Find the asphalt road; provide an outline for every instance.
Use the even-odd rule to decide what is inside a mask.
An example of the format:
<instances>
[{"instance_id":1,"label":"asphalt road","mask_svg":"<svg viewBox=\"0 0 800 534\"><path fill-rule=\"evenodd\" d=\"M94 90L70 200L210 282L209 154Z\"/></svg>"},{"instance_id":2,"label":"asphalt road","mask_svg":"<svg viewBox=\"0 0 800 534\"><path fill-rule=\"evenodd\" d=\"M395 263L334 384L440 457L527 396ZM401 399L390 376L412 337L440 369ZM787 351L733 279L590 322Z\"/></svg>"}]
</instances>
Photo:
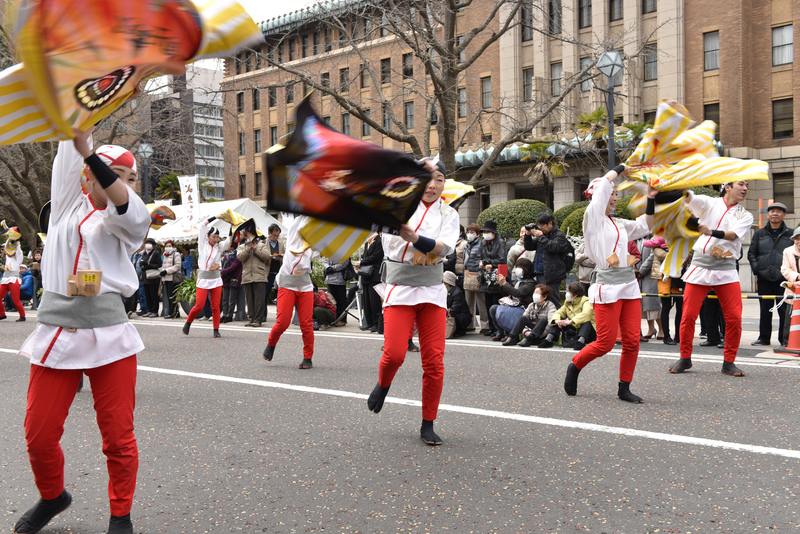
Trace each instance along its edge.
<instances>
[{"instance_id":1,"label":"asphalt road","mask_svg":"<svg viewBox=\"0 0 800 534\"><path fill-rule=\"evenodd\" d=\"M302 340L295 326L284 335L270 364L260 358L269 330L222 325L223 339L213 340L209 323L196 322L188 338L179 333L183 321L135 320L147 348L139 357L136 427L141 463L133 516L137 533L327 532L389 533L398 532L594 532L598 533L795 531L799 522L797 503L800 471L798 361L744 348L737 363L748 375L739 379L720 374L722 351L708 348L696 353L694 369L681 376L666 372L676 348L653 342L643 344L632 390L647 401L635 406L616 399L618 351L592 363L581 375L577 397L567 397L562 390L564 372L574 351L507 348L478 335L447 343L444 393L436 428L445 444L430 448L419 439L421 372L418 354L409 353L380 415L367 411L365 399L376 381L382 338L350 327L317 333L313 370L299 370ZM0 322L0 416L1 530L10 531L18 516L38 499L28 463L22 430L29 363L14 354L35 323ZM67 487L75 503L41 532L104 534L108 519L107 477L92 405L90 384L75 399L64 436Z\"/></svg>"}]
</instances>

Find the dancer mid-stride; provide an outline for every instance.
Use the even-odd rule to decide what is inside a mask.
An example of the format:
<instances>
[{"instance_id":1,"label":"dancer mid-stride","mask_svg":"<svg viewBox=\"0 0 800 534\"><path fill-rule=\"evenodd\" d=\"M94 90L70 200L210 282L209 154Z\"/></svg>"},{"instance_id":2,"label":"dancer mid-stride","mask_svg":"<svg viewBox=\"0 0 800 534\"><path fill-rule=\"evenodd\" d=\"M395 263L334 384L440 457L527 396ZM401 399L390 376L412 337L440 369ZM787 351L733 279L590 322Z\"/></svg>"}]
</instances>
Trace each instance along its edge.
<instances>
[{"instance_id":1,"label":"dancer mid-stride","mask_svg":"<svg viewBox=\"0 0 800 534\"><path fill-rule=\"evenodd\" d=\"M425 167L432 175L421 201L408 223L401 227L399 236L383 234L383 248L385 253L384 318L384 350L380 361L378 382L368 399L368 408L375 413L380 412L396 373L404 361L415 322L419 333L420 348L423 371L422 384L422 423L420 434L423 441L430 445L440 445L443 440L433 431L433 423L437 416L443 386L447 291L443 283L443 259L454 250L459 234L459 220L457 212L442 200L446 170L441 161L435 165L426 160Z\"/></svg>"},{"instance_id":2,"label":"dancer mid-stride","mask_svg":"<svg viewBox=\"0 0 800 534\"><path fill-rule=\"evenodd\" d=\"M567 395L576 396L578 377L581 370L593 360L606 354L614 347L619 329L622 340L618 393L619 399L634 403L642 403L643 399L629 391L639 353L641 318L641 294L633 268L628 265L628 241L637 239L648 234L653 222L656 190L648 185L648 196L645 214L632 221L612 217L617 201L617 191L613 181L628 170L624 165L620 165L604 176L593 180L585 194L591 199L583 218L586 255L597 265L589 291L589 298L593 305L597 328L597 339L586 346L575 355L567 370L564 386Z\"/></svg>"},{"instance_id":3,"label":"dancer mid-stride","mask_svg":"<svg viewBox=\"0 0 800 534\"><path fill-rule=\"evenodd\" d=\"M213 325L213 338L222 337L219 331L220 321L220 305L222 289L222 281L220 271L222 254L229 248L231 241L230 236L221 241L218 229L209 225L218 217L211 217L199 225L198 234L198 260L196 294L196 301L187 318L182 330L184 334L188 335L192 323L196 317L204 308L207 299L210 295L211 302Z\"/></svg>"},{"instance_id":4,"label":"dancer mid-stride","mask_svg":"<svg viewBox=\"0 0 800 534\"><path fill-rule=\"evenodd\" d=\"M7 239L3 248L5 259L4 269L0 276L0 320L6 319L6 315L3 300L6 294L10 293L12 301L19 312L19 317L16 322L24 322L26 319L25 311L20 299L21 276L19 271L23 261L23 257L22 248L19 243L21 235L17 227L12 227L7 230L5 234Z\"/></svg>"}]
</instances>

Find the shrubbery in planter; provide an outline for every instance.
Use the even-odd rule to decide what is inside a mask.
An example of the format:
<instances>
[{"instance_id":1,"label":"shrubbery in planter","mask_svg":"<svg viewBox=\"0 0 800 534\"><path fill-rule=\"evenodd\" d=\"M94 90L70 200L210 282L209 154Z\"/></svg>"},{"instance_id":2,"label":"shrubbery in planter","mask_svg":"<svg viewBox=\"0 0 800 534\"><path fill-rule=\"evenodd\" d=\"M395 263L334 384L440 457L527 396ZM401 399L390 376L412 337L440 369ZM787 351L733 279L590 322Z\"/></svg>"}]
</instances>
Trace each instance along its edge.
<instances>
[{"instance_id":1,"label":"shrubbery in planter","mask_svg":"<svg viewBox=\"0 0 800 534\"><path fill-rule=\"evenodd\" d=\"M586 205L575 210L571 213L566 218L560 227L561 231L571 236L583 236L583 217L586 210Z\"/></svg>"},{"instance_id":2,"label":"shrubbery in planter","mask_svg":"<svg viewBox=\"0 0 800 534\"><path fill-rule=\"evenodd\" d=\"M573 203L563 207L555 211L554 215L557 221L557 225L561 226L570 214L580 208L584 208L590 204L588 200Z\"/></svg>"}]
</instances>

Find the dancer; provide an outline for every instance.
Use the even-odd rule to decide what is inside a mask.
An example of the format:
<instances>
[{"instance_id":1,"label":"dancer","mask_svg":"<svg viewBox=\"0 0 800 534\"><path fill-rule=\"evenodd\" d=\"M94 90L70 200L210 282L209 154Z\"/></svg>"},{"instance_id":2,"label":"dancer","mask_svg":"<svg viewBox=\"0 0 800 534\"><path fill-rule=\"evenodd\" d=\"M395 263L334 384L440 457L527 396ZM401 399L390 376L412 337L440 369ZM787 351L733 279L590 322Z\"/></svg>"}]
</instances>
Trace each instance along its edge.
<instances>
[{"instance_id":1,"label":"dancer","mask_svg":"<svg viewBox=\"0 0 800 534\"><path fill-rule=\"evenodd\" d=\"M680 358L669 367L669 371L674 374L682 373L692 367L691 355L696 321L704 298L712 288L718 297L725 320L725 333L724 358L721 373L741 378L746 375L734 363L739 347L742 329L742 306L740 280L736 267L736 259L740 256L742 241L753 223L753 216L740 204L747 197L748 181L738 181L722 185L720 198L713 198L703 195L696 195L690 191L685 199L694 215L698 217L698 230L702 235L694 245L692 262L684 277L685 283L683 313L680 326Z\"/></svg>"},{"instance_id":2,"label":"dancer","mask_svg":"<svg viewBox=\"0 0 800 534\"><path fill-rule=\"evenodd\" d=\"M586 254L596 265L589 291L589 299L593 305L597 328L597 339L580 350L573 358L567 370L564 386L567 395L574 396L577 392L578 375L585 366L595 359L606 354L614 347L618 329L622 337L622 351L619 376L618 397L626 402L641 403L642 399L630 391L630 384L632 380L639 350L641 317L641 295L633 268L629 266L628 242L648 234L653 221L656 190L648 185L648 198L645 214L632 221L610 217L617 204L617 192L613 181L628 170L624 165L619 165L601 178L593 179L585 195L591 199L583 220Z\"/></svg>"},{"instance_id":3,"label":"dancer","mask_svg":"<svg viewBox=\"0 0 800 534\"><path fill-rule=\"evenodd\" d=\"M278 287L277 304L277 318L271 329L263 355L265 360L272 361L276 345L291 322L294 309L296 307L303 340L303 359L299 366L300 370L313 368L312 362L314 347L313 315L314 303L313 283L310 278L313 258L319 257L319 253L305 245L298 231L310 222L308 216L301 216L294 219L288 231L285 254L276 281Z\"/></svg>"},{"instance_id":4,"label":"dancer","mask_svg":"<svg viewBox=\"0 0 800 534\"><path fill-rule=\"evenodd\" d=\"M368 399L368 408L375 413L379 413L397 371L404 361L411 332L416 322L419 333L423 371L421 439L430 445L440 445L443 440L433 431L433 423L437 415L443 384L444 367L443 362L446 330L447 292L443 282L443 259L454 250L459 233L459 220L457 212L440 199L444 188L446 169L441 161L435 166L427 159L424 166L432 175L419 205L407 224L401 226L399 236L383 234L383 248L386 254L384 296L384 350L380 361L378 382Z\"/></svg>"},{"instance_id":5,"label":"dancer","mask_svg":"<svg viewBox=\"0 0 800 534\"><path fill-rule=\"evenodd\" d=\"M5 264L0 283L0 320L6 319L6 314L5 307L3 303L6 294L10 293L12 301L19 312L19 317L16 322L22 322L26 321L25 311L20 299L20 295L21 279L19 270L23 260L23 253L19 241L21 234L16 227L11 227L6 232L7 239L4 246L5 260Z\"/></svg>"},{"instance_id":6,"label":"dancer","mask_svg":"<svg viewBox=\"0 0 800 534\"><path fill-rule=\"evenodd\" d=\"M182 329L183 333L188 335L192 323L198 314L202 312L208 297L210 294L213 323L213 338L221 338L219 330L220 320L220 304L222 289L222 281L220 271L222 254L229 248L231 241L230 236L221 241L218 229L209 225L218 217L212 216L200 224L198 231L198 262L195 306L192 308Z\"/></svg>"},{"instance_id":7,"label":"dancer","mask_svg":"<svg viewBox=\"0 0 800 534\"><path fill-rule=\"evenodd\" d=\"M89 377L109 475L110 520L108 534L133 534L130 515L138 467L138 452L134 431L134 416L137 355L144 347L134 326L129 322L122 299L138 291L137 275L129 257L140 247L150 224L150 213L131 188L136 178L136 165L132 153L118 146L104 144L93 154L91 148L91 128L84 132L76 130L73 142L61 142L54 162L51 188L52 208L46 253L43 258L44 290L38 313L38 325L20 349L20 354L30 358L31 366L25 422L27 447L36 485L42 499L23 515L13 529L18 534L37 532L71 504L72 498L64 485L64 457L60 444L63 427L83 374ZM102 272L99 286L75 284L70 277L86 270ZM90 187L88 195L81 192L80 177L84 158L87 165L85 172Z\"/></svg>"}]
</instances>

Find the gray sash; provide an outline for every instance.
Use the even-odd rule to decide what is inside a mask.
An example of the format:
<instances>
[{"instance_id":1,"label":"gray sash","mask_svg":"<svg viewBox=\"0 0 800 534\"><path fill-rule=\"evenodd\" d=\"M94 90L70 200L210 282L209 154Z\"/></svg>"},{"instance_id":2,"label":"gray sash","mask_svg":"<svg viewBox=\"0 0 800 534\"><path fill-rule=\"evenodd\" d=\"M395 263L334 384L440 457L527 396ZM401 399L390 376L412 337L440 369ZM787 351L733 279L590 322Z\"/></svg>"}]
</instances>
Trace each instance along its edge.
<instances>
[{"instance_id":1,"label":"gray sash","mask_svg":"<svg viewBox=\"0 0 800 534\"><path fill-rule=\"evenodd\" d=\"M129 322L122 298L118 293L107 293L90 297L76 296L70 297L50 291L44 291L38 310L37 321L40 323L68 328L78 328L85 329L112 326Z\"/></svg>"},{"instance_id":2,"label":"gray sash","mask_svg":"<svg viewBox=\"0 0 800 534\"><path fill-rule=\"evenodd\" d=\"M692 265L710 270L724 271L736 269L735 260L734 258L717 258L710 255L699 253L695 253L692 259Z\"/></svg>"},{"instance_id":3,"label":"gray sash","mask_svg":"<svg viewBox=\"0 0 800 534\"><path fill-rule=\"evenodd\" d=\"M1 276L0 279L8 277L13 277L20 278L19 273L19 271L4 271Z\"/></svg>"},{"instance_id":4,"label":"gray sash","mask_svg":"<svg viewBox=\"0 0 800 534\"><path fill-rule=\"evenodd\" d=\"M280 274L279 287L290 287L299 288L313 284L309 273L305 273L296 275L286 274Z\"/></svg>"},{"instance_id":5,"label":"gray sash","mask_svg":"<svg viewBox=\"0 0 800 534\"><path fill-rule=\"evenodd\" d=\"M197 272L197 279L215 279L221 277L219 269L214 271L198 269Z\"/></svg>"},{"instance_id":6,"label":"gray sash","mask_svg":"<svg viewBox=\"0 0 800 534\"><path fill-rule=\"evenodd\" d=\"M443 263L430 266L423 266L390 261L385 261L382 267L382 281L388 284L410 286L414 287L433 286L443 283Z\"/></svg>"},{"instance_id":7,"label":"gray sash","mask_svg":"<svg viewBox=\"0 0 800 534\"><path fill-rule=\"evenodd\" d=\"M617 268L610 268L602 269L596 268L593 272L591 278L591 283L619 285L630 283L636 280L635 272L633 267L621 267Z\"/></svg>"}]
</instances>

